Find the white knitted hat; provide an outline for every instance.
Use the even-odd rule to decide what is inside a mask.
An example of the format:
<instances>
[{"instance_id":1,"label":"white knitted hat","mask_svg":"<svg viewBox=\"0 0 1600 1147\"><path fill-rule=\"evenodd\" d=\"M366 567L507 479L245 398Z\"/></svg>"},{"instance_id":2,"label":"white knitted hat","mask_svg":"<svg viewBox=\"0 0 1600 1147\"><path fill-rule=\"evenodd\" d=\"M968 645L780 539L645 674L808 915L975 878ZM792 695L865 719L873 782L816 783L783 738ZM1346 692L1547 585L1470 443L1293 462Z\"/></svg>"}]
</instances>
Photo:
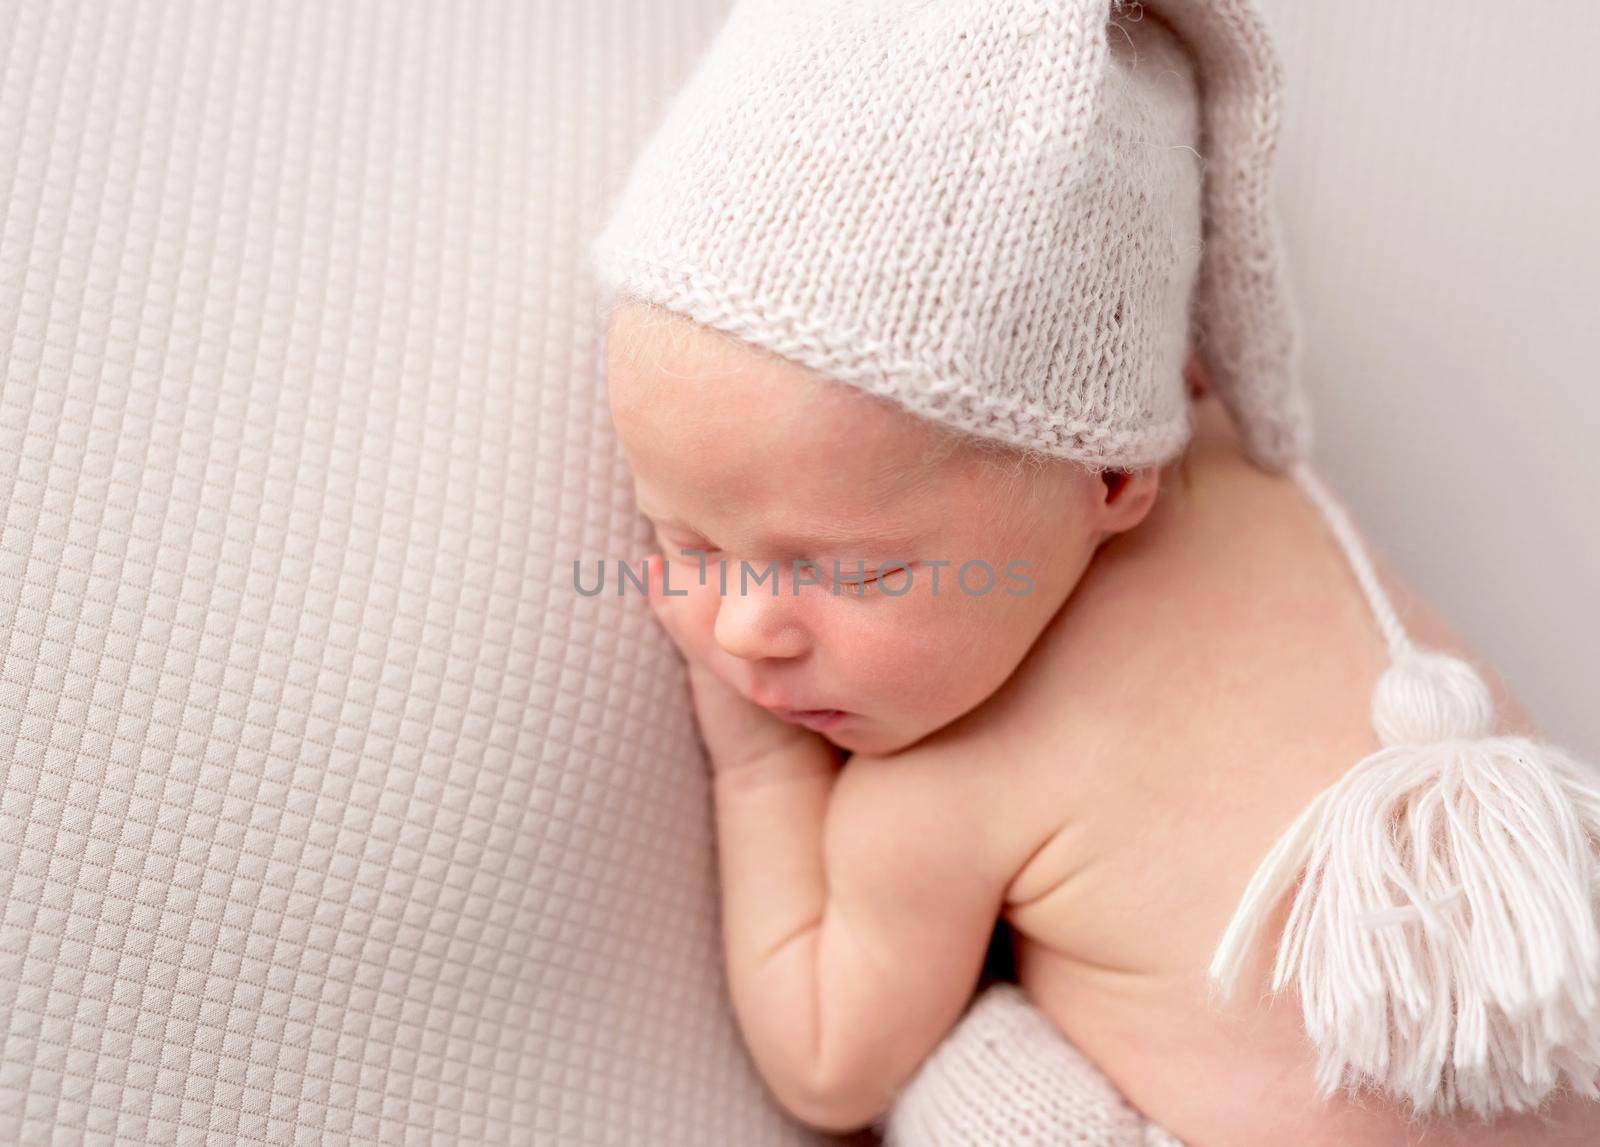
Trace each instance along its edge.
<instances>
[{"instance_id":1,"label":"white knitted hat","mask_svg":"<svg viewBox=\"0 0 1600 1147\"><path fill-rule=\"evenodd\" d=\"M592 252L603 293L652 301L934 420L985 437L1100 467L1130 468L1168 461L1191 435L1183 361L1192 338L1254 461L1280 471L1309 451L1311 419L1296 376L1297 341L1268 192L1282 81L1270 44L1248 0L1166 0L1142 6L1090 0L740 0L640 155Z\"/></svg>"}]
</instances>

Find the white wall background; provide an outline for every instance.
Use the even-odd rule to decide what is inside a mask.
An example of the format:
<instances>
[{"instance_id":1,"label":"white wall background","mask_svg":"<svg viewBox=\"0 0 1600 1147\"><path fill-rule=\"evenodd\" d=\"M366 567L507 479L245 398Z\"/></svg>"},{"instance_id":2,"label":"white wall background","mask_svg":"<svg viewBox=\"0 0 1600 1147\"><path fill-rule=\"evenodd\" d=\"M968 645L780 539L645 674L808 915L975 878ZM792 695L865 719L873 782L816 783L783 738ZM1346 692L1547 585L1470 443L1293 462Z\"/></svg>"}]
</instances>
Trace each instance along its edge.
<instances>
[{"instance_id":1,"label":"white wall background","mask_svg":"<svg viewBox=\"0 0 1600 1147\"><path fill-rule=\"evenodd\" d=\"M1376 545L1500 673L1549 737L1600 763L1600 327L1600 3L1509 5L1477 0L1348 1L1259 0L1277 39L1291 85L1280 157L1281 204L1306 335L1306 370L1317 417L1316 460Z\"/></svg>"}]
</instances>

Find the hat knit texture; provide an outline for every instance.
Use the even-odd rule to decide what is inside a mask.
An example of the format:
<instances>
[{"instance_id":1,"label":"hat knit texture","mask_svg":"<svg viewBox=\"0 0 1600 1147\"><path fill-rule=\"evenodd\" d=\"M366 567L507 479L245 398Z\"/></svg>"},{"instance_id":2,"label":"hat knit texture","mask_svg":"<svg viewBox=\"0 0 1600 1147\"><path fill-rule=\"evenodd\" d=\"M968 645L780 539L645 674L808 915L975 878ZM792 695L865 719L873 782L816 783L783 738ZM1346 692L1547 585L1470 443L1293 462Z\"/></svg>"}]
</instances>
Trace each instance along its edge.
<instances>
[{"instance_id":1,"label":"hat knit texture","mask_svg":"<svg viewBox=\"0 0 1600 1147\"><path fill-rule=\"evenodd\" d=\"M929 418L974 434L1100 468L1160 464L1179 452L1191 433L1182 362L1194 338L1253 458L1276 470L1305 453L1310 426L1294 373L1295 336L1266 194L1278 99L1277 66L1258 21L1243 0L1130 5L1080 0L740 0L640 153L591 252L604 300L625 296L656 303Z\"/></svg>"}]
</instances>

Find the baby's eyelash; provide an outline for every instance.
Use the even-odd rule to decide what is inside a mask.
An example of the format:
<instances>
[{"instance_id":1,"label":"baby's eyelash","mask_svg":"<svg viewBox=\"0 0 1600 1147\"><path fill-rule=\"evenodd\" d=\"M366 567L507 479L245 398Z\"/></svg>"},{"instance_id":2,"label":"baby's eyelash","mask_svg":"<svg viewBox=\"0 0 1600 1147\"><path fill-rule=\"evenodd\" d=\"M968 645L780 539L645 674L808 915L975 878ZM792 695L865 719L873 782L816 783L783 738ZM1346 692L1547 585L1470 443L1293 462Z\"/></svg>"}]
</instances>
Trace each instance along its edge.
<instances>
[{"instance_id":1,"label":"baby's eyelash","mask_svg":"<svg viewBox=\"0 0 1600 1147\"><path fill-rule=\"evenodd\" d=\"M891 565L878 565L869 567L874 571L873 576L852 577L842 574L839 579L840 584L853 586L874 584L886 576L908 570L912 563L908 562L897 562Z\"/></svg>"},{"instance_id":2,"label":"baby's eyelash","mask_svg":"<svg viewBox=\"0 0 1600 1147\"><path fill-rule=\"evenodd\" d=\"M674 541L668 538L662 527L654 524L654 532L665 548L674 551L687 549L712 553L719 552L716 547L703 540L681 541Z\"/></svg>"}]
</instances>

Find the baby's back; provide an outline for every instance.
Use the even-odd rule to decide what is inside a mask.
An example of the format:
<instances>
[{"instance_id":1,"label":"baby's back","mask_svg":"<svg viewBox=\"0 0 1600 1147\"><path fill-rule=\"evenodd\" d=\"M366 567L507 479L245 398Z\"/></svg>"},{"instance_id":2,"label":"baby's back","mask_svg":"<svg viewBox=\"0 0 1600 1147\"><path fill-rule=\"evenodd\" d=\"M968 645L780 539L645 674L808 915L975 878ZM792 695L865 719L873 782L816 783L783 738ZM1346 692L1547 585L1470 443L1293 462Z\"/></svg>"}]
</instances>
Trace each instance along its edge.
<instances>
[{"instance_id":1,"label":"baby's back","mask_svg":"<svg viewBox=\"0 0 1600 1147\"><path fill-rule=\"evenodd\" d=\"M1314 795L1378 746L1368 715L1373 686L1387 662L1386 649L1348 563L1314 506L1290 477L1268 475L1244 460L1213 398L1197 404L1201 437L1146 523L1104 545L1068 604L1035 646L991 718L1026 758L1014 804L1017 829L1046 840L1007 889L1005 915L1014 932L1018 979L1061 1028L1141 1109L1192 1145L1412 1143L1504 1143L1600 1143L1600 1108L1573 1104L1549 1119L1407 1129L1403 1114L1381 1103L1322 1102L1313 1095L1311 1050L1301 1033L1297 999L1261 1000L1248 987L1224 1010L1209 1004L1204 970L1251 873L1279 834ZM1454 633L1398 584L1373 553L1380 578L1417 643L1472 656ZM1504 731L1537 732L1497 679L1488 673ZM1264 987L1271 952L1264 944L1247 985Z\"/></svg>"}]
</instances>

